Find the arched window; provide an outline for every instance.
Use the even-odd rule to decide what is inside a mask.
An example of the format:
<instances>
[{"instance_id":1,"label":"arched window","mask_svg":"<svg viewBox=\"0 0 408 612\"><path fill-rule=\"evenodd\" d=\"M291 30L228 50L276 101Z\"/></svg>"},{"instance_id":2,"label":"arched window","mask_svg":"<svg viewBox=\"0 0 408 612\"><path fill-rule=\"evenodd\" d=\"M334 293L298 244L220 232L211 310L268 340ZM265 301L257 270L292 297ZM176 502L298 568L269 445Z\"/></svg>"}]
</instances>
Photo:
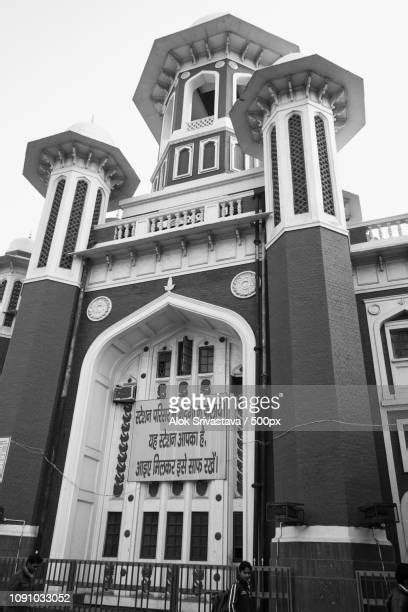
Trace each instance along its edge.
<instances>
[{"instance_id":1,"label":"arched window","mask_svg":"<svg viewBox=\"0 0 408 612\"><path fill-rule=\"evenodd\" d=\"M44 267L47 263L50 250L55 228L66 181L63 178L58 181L54 196L48 221L38 262L38 267Z\"/></svg>"},{"instance_id":2,"label":"arched window","mask_svg":"<svg viewBox=\"0 0 408 612\"><path fill-rule=\"evenodd\" d=\"M231 156L232 158L231 169L240 171L245 169L245 156L240 146L236 141L232 141L232 147Z\"/></svg>"},{"instance_id":3,"label":"arched window","mask_svg":"<svg viewBox=\"0 0 408 612\"><path fill-rule=\"evenodd\" d=\"M73 257L71 254L75 249L76 244L79 231L88 187L88 183L84 180L79 180L77 184L72 207L61 257L60 262L60 268L71 269L72 265Z\"/></svg>"},{"instance_id":4,"label":"arched window","mask_svg":"<svg viewBox=\"0 0 408 612\"><path fill-rule=\"evenodd\" d=\"M179 383L178 389L178 393L179 397L186 397L188 394L188 383L187 381L183 381Z\"/></svg>"},{"instance_id":5,"label":"arched window","mask_svg":"<svg viewBox=\"0 0 408 612\"><path fill-rule=\"evenodd\" d=\"M7 311L5 315L4 322L4 326L11 327L16 314L17 307L22 287L22 282L18 280L19 281L15 281L13 287L9 302Z\"/></svg>"},{"instance_id":6,"label":"arched window","mask_svg":"<svg viewBox=\"0 0 408 612\"><path fill-rule=\"evenodd\" d=\"M98 224L100 215L101 207L102 203L103 193L102 189L98 189L95 204L92 221L91 229L87 248L92 248L96 243L94 226Z\"/></svg>"},{"instance_id":7,"label":"arched window","mask_svg":"<svg viewBox=\"0 0 408 612\"><path fill-rule=\"evenodd\" d=\"M292 174L293 201L295 214L300 214L308 212L308 199L306 173L303 140L301 115L295 114L289 118L289 136L290 154Z\"/></svg>"},{"instance_id":8,"label":"arched window","mask_svg":"<svg viewBox=\"0 0 408 612\"><path fill-rule=\"evenodd\" d=\"M173 174L173 178L185 177L191 175L192 169L192 157L193 145L184 146L179 147L175 149L174 165Z\"/></svg>"},{"instance_id":9,"label":"arched window","mask_svg":"<svg viewBox=\"0 0 408 612\"><path fill-rule=\"evenodd\" d=\"M333 193L327 144L324 121L320 116L316 115L314 119L318 151L319 164L324 212L331 215L335 215L335 211Z\"/></svg>"},{"instance_id":10,"label":"arched window","mask_svg":"<svg viewBox=\"0 0 408 612\"><path fill-rule=\"evenodd\" d=\"M189 129L197 129L213 123L214 118L218 116L217 106L218 104L218 86L219 76L218 72L205 70L193 76L186 82L184 91L183 112L182 124Z\"/></svg>"},{"instance_id":11,"label":"arched window","mask_svg":"<svg viewBox=\"0 0 408 612\"><path fill-rule=\"evenodd\" d=\"M199 167L199 172L203 172L209 170L218 169L218 160L219 138L211 138L200 142Z\"/></svg>"},{"instance_id":12,"label":"arched window","mask_svg":"<svg viewBox=\"0 0 408 612\"><path fill-rule=\"evenodd\" d=\"M233 78L233 105L236 100L240 98L248 83L252 75L248 73L234 73Z\"/></svg>"},{"instance_id":13,"label":"arched window","mask_svg":"<svg viewBox=\"0 0 408 612\"><path fill-rule=\"evenodd\" d=\"M280 223L281 219L280 202L279 179L278 162L277 149L276 130L276 126L273 126L271 132L271 152L272 174L272 181L273 203L274 222L274 226L276 226Z\"/></svg>"},{"instance_id":14,"label":"arched window","mask_svg":"<svg viewBox=\"0 0 408 612\"><path fill-rule=\"evenodd\" d=\"M162 146L169 138L172 132L173 115L174 105L174 93L169 100L166 107L163 118L162 135L161 142Z\"/></svg>"},{"instance_id":15,"label":"arched window","mask_svg":"<svg viewBox=\"0 0 408 612\"><path fill-rule=\"evenodd\" d=\"M7 284L7 280L6 279L2 281L1 280L0 287L0 303L3 299L4 295Z\"/></svg>"}]
</instances>

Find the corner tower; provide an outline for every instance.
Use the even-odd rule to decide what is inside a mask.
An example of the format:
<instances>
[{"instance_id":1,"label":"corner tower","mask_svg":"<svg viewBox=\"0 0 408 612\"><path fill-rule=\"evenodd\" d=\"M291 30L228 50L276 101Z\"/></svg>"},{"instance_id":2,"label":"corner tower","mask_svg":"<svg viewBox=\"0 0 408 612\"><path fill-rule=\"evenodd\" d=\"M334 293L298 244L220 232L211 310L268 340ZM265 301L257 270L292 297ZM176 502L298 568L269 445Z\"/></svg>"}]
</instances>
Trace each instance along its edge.
<instances>
[{"instance_id":1,"label":"corner tower","mask_svg":"<svg viewBox=\"0 0 408 612\"><path fill-rule=\"evenodd\" d=\"M361 526L360 507L377 503L381 498L375 443L356 305L344 208L336 168L337 149L345 145L364 124L363 82L360 78L317 55L291 54L254 74L241 98L234 106L231 115L240 144L248 154L264 158L266 208L269 214L266 230L266 251L269 333L269 379L272 384L286 386L291 399L282 417L288 421L288 431L275 439L268 433L264 469L270 472L264 483L269 501L276 504L303 503L305 518L301 526L281 520L275 536L271 523L267 523L265 543L273 563L290 564L297 558L296 595L306 609L333 610L355 609L357 602L353 581L355 570L365 567L380 569L382 560L392 560L392 550L383 530L374 531ZM345 579L337 590L326 587L335 575Z\"/></svg>"},{"instance_id":2,"label":"corner tower","mask_svg":"<svg viewBox=\"0 0 408 612\"><path fill-rule=\"evenodd\" d=\"M44 457L52 461L51 447L61 410L61 397L69 368L68 357L72 342L73 326L81 304L79 287L84 286L84 265L82 259L73 255L74 250L87 248L94 243L93 228L118 199L131 196L138 184L138 179L132 168L106 132L92 123L81 123L73 126L66 131L28 144L23 174L46 199L23 288L23 293L0 384L2 407L0 425L1 436L10 441L7 463L3 480L0 485L2 504L8 517L26 522L21 553L30 549L32 539L37 537L41 510L44 519L45 506ZM16 554L18 537L10 526L4 525L1 532L0 551L4 556Z\"/></svg>"}]
</instances>

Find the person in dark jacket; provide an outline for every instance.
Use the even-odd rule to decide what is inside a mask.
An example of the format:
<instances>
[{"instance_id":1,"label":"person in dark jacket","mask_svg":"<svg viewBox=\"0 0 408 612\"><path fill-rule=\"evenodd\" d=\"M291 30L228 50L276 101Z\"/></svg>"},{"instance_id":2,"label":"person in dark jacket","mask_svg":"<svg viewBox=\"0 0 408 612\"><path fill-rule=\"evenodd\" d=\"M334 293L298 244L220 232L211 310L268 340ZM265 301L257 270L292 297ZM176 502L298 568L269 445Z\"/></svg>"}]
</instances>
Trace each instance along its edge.
<instances>
[{"instance_id":1,"label":"person in dark jacket","mask_svg":"<svg viewBox=\"0 0 408 612\"><path fill-rule=\"evenodd\" d=\"M395 576L397 583L398 583L391 593L387 601L387 612L408 612L408 564L402 563L397 566Z\"/></svg>"},{"instance_id":2,"label":"person in dark jacket","mask_svg":"<svg viewBox=\"0 0 408 612\"><path fill-rule=\"evenodd\" d=\"M37 550L35 553L29 556L24 563L21 569L14 574L7 585L6 590L4 594L3 601L4 606L3 610L11 610L11 607L7 606L8 600L7 594L12 592L29 591L34 590L34 580L36 572L43 562L43 560ZM19 612L29 611L30 607L24 607L18 606ZM1 603L0 605L0 611L1 609Z\"/></svg>"},{"instance_id":3,"label":"person in dark jacket","mask_svg":"<svg viewBox=\"0 0 408 612\"><path fill-rule=\"evenodd\" d=\"M236 582L232 586L230 590L228 602L228 612L252 612L254 608L251 602L250 585L252 570L251 564L247 561L242 561L238 568L238 574Z\"/></svg>"}]
</instances>

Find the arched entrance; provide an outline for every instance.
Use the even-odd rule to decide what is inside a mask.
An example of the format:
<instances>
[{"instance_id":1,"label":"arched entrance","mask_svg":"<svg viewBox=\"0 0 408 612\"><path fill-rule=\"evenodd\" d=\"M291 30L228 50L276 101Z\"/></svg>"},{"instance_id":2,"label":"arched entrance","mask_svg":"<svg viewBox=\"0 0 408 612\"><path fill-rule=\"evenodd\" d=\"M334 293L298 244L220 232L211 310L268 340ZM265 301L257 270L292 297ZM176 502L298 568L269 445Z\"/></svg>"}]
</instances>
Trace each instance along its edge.
<instances>
[{"instance_id":1,"label":"arched entrance","mask_svg":"<svg viewBox=\"0 0 408 612\"><path fill-rule=\"evenodd\" d=\"M225 438L224 474L205 480L186 476L183 480L139 481L126 476L123 492L118 498L112 493L124 410L112 402L112 387L128 380L138 381L137 400L151 400L176 389L179 395L188 395L190 389L201 389L207 393L239 382L238 372L242 375L242 384L246 387L255 385L254 334L248 323L234 311L168 292L104 331L89 348L82 366L51 552L55 558L105 558L125 560L172 560L186 562L230 563L237 554L252 559L252 553L254 445L252 432L231 430L221 433ZM137 455L138 448L130 448L128 453Z\"/></svg>"}]
</instances>

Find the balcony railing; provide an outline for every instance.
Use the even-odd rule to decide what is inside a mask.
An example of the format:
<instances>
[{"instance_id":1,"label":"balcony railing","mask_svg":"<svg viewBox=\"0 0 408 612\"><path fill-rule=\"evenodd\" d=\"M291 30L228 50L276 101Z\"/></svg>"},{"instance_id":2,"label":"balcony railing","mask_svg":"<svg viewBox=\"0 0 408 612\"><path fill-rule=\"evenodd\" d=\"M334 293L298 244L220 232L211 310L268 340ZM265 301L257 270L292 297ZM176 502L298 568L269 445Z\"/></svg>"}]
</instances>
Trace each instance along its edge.
<instances>
[{"instance_id":1,"label":"balcony railing","mask_svg":"<svg viewBox=\"0 0 408 612\"><path fill-rule=\"evenodd\" d=\"M116 225L114 229L114 240L122 240L128 238L145 236L152 233L181 228L196 226L205 222L211 222L238 216L244 213L244 209L243 198L233 198L225 200L209 202L202 206L174 209L161 214L149 215L144 215L121 222Z\"/></svg>"},{"instance_id":2,"label":"balcony railing","mask_svg":"<svg viewBox=\"0 0 408 612\"><path fill-rule=\"evenodd\" d=\"M213 125L215 117L213 116L208 116L206 117L201 118L188 122L186 125L188 131L192 131L200 128L208 126Z\"/></svg>"},{"instance_id":3,"label":"balcony railing","mask_svg":"<svg viewBox=\"0 0 408 612\"><path fill-rule=\"evenodd\" d=\"M402 216L404 217L393 218L386 220L381 220L378 222L367 224L366 236L367 234L367 241L376 240L383 240L408 235L408 216Z\"/></svg>"}]
</instances>

